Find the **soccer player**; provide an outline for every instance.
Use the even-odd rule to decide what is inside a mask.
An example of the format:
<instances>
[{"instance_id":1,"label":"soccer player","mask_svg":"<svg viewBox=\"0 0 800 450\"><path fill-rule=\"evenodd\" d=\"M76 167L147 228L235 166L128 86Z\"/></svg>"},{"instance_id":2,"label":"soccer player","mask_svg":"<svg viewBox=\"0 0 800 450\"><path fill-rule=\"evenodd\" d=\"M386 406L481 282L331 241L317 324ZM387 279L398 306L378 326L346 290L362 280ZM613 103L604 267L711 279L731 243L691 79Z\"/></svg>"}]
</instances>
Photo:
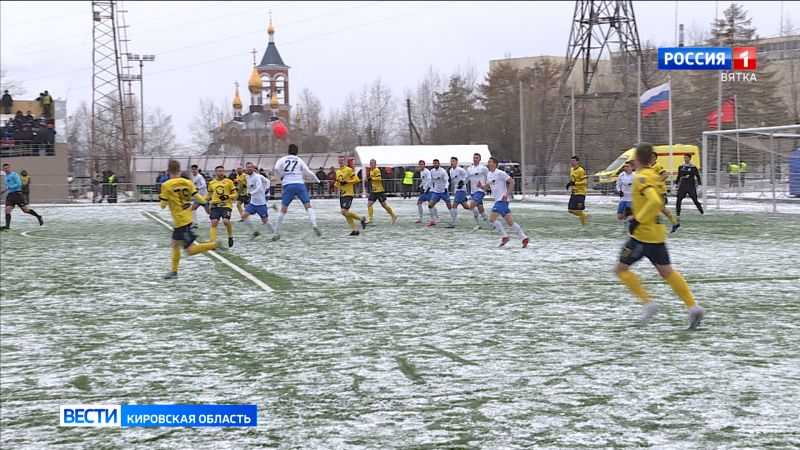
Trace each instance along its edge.
<instances>
[{"instance_id":1,"label":"soccer player","mask_svg":"<svg viewBox=\"0 0 800 450\"><path fill-rule=\"evenodd\" d=\"M256 214L260 217L263 224L274 234L274 228L269 221L266 193L270 187L270 180L256 171L255 166L252 162L246 162L247 185L247 189L250 200L245 207L242 217L245 224L252 232L254 238L260 235L260 234L249 219L249 215Z\"/></svg>"},{"instance_id":2,"label":"soccer player","mask_svg":"<svg viewBox=\"0 0 800 450\"><path fill-rule=\"evenodd\" d=\"M701 215L705 213L698 199L696 186L702 186L702 181L698 169L691 162L691 154L684 154L684 163L679 168L677 177L675 181L678 187L676 206L676 215L679 217L681 213L681 204L686 195L689 195ZM697 182L695 185L695 178Z\"/></svg>"},{"instance_id":3,"label":"soccer player","mask_svg":"<svg viewBox=\"0 0 800 450\"><path fill-rule=\"evenodd\" d=\"M5 226L0 227L0 230L6 231L10 230L11 213L15 206L19 206L22 211L37 218L40 226L43 226L43 217L28 207L25 197L22 192L22 181L19 175L11 170L11 164L5 163L2 168L5 173L5 191L7 194L5 202Z\"/></svg>"},{"instance_id":4,"label":"soccer player","mask_svg":"<svg viewBox=\"0 0 800 450\"><path fill-rule=\"evenodd\" d=\"M616 188L620 197L620 201L617 210L617 218L622 221L631 214L631 193L634 175L633 172L633 161L626 161L623 166L623 171L619 173L616 184Z\"/></svg>"},{"instance_id":5,"label":"soccer player","mask_svg":"<svg viewBox=\"0 0 800 450\"><path fill-rule=\"evenodd\" d=\"M663 197L663 203L661 213L669 219L672 225L671 233L674 233L680 226L678 220L668 210L666 206L668 202L667 189L665 181L668 177L668 174L661 164L657 162L657 155L654 151L651 167L659 175L659 179L657 187L658 193Z\"/></svg>"},{"instance_id":6,"label":"soccer player","mask_svg":"<svg viewBox=\"0 0 800 450\"><path fill-rule=\"evenodd\" d=\"M235 185L236 185L238 191L238 195L236 201L236 206L241 217L240 221L243 221L243 205L249 204L250 198L247 189L247 174L243 171L241 166L237 166L236 171Z\"/></svg>"},{"instance_id":7,"label":"soccer player","mask_svg":"<svg viewBox=\"0 0 800 450\"><path fill-rule=\"evenodd\" d=\"M219 221L221 218L226 228L228 237L228 247L232 247L234 243L232 235L232 225L230 221L233 203L238 193L233 181L225 175L224 167L220 165L215 168L215 174L217 178L213 180L209 183L209 190L206 199L210 204L210 216L211 222L210 237L210 241L216 242L218 233L217 229Z\"/></svg>"},{"instance_id":8,"label":"soccer player","mask_svg":"<svg viewBox=\"0 0 800 450\"><path fill-rule=\"evenodd\" d=\"M416 223L421 223L423 212L422 206L423 202L428 203L430 199L430 190L432 182L430 170L425 167L425 160L419 160L418 167L420 174L420 183L419 190L420 194L418 198L417 206L418 210L418 219L413 222Z\"/></svg>"},{"instance_id":9,"label":"soccer player","mask_svg":"<svg viewBox=\"0 0 800 450\"><path fill-rule=\"evenodd\" d=\"M571 194L568 205L568 212L579 217L582 227L586 227L588 216L584 211L585 207L585 198L587 191L588 182L585 171L580 165L580 160L578 156L573 155L570 160L571 167L570 172L570 180L566 187L568 191L571 187Z\"/></svg>"},{"instance_id":10,"label":"soccer player","mask_svg":"<svg viewBox=\"0 0 800 450\"><path fill-rule=\"evenodd\" d=\"M199 171L199 166L195 164L191 166L192 180L201 197L205 198L207 196L208 192L206 181L204 176ZM192 228L197 228L198 225L197 210L201 205L195 200L193 200L191 209L193 218ZM202 205L205 212L210 215L209 203L207 202Z\"/></svg>"},{"instance_id":11,"label":"soccer player","mask_svg":"<svg viewBox=\"0 0 800 450\"><path fill-rule=\"evenodd\" d=\"M512 230L521 238L523 248L527 247L529 242L529 238L524 232L519 225L514 222L509 206L508 198L515 184L515 180L502 170L496 170L499 162L497 158L491 157L488 162L488 171L487 182L496 200L489 217L489 221L492 225L501 235L501 240L500 247L506 245L510 239L502 225L498 219L498 216L503 217Z\"/></svg>"},{"instance_id":12,"label":"soccer player","mask_svg":"<svg viewBox=\"0 0 800 450\"><path fill-rule=\"evenodd\" d=\"M470 207L473 213L475 224L474 231L481 228L478 216L482 217L485 222L489 219L484 209L483 203L483 199L485 195L485 190L480 186L487 185L488 170L486 166L481 165L482 156L478 153L474 153L473 158L473 165L469 167L467 171L469 178L471 192Z\"/></svg>"},{"instance_id":13,"label":"soccer player","mask_svg":"<svg viewBox=\"0 0 800 450\"><path fill-rule=\"evenodd\" d=\"M446 227L449 228L454 228L457 220L458 206L461 205L464 209L471 210L467 197L467 188L468 174L466 170L458 165L458 158L454 156L455 157L451 157L449 173L450 179L454 187L454 196L453 207L450 211L451 215L451 224ZM477 221L477 210L473 213Z\"/></svg>"},{"instance_id":14,"label":"soccer player","mask_svg":"<svg viewBox=\"0 0 800 450\"><path fill-rule=\"evenodd\" d=\"M314 173L298 155L299 149L295 143L288 146L288 155L281 158L277 161L274 167L275 172L282 182L282 191L281 208L276 222L275 231L272 237L272 241L277 241L280 237L283 222L289 206L295 197L299 199L303 205L307 213L313 229L317 236L321 236L321 231L317 223L316 216L311 204L309 194L304 182L303 174L316 183L320 182Z\"/></svg>"},{"instance_id":15,"label":"soccer player","mask_svg":"<svg viewBox=\"0 0 800 450\"><path fill-rule=\"evenodd\" d=\"M443 200L450 212L451 218L451 226L448 228L454 228L454 223L452 217L453 206L451 202L448 188L449 182L447 171L440 167L440 163L438 159L433 159L432 163L433 167L430 171L432 183L430 197L428 205L431 219L427 226L431 227L436 225L438 221L438 212L435 206L439 200Z\"/></svg>"},{"instance_id":16,"label":"soccer player","mask_svg":"<svg viewBox=\"0 0 800 450\"><path fill-rule=\"evenodd\" d=\"M689 329L697 328L704 316L704 311L696 302L685 280L677 271L673 270L665 243L667 230L656 220L663 207L663 197L658 191L658 186L661 181L660 175L651 167L653 151L652 144L642 143L636 146L635 163L637 167L632 188L632 209L633 215L629 220L630 238L623 248L618 262L613 271L626 287L645 304L640 318L643 325L649 322L659 309L646 292L639 278L628 269L643 257L647 257L661 276L684 303L689 310Z\"/></svg>"},{"instance_id":17,"label":"soccer player","mask_svg":"<svg viewBox=\"0 0 800 450\"><path fill-rule=\"evenodd\" d=\"M200 196L193 182L181 176L180 163L175 160L169 160L168 166L169 179L162 184L160 196L160 205L162 209L169 206L173 221L171 271L164 276L165 279L176 278L181 255L180 250L182 246L190 256L206 251L215 249L217 245L215 241L199 244L195 242L197 237L191 230L192 219L191 200L195 199L200 203L206 203L206 199Z\"/></svg>"},{"instance_id":18,"label":"soccer player","mask_svg":"<svg viewBox=\"0 0 800 450\"><path fill-rule=\"evenodd\" d=\"M340 201L341 213L345 218L351 229L350 236L357 236L361 233L357 229L356 222L360 222L362 230L366 228L367 219L352 212L350 210L354 196L354 185L361 181L351 168L345 164L345 156L338 156L339 169L336 172L336 185L340 192Z\"/></svg>"},{"instance_id":19,"label":"soccer player","mask_svg":"<svg viewBox=\"0 0 800 450\"><path fill-rule=\"evenodd\" d=\"M381 172L377 166L376 159L371 159L370 164L369 179L372 184L372 191L369 195L368 200L368 211L369 219L367 223L373 223L374 215L374 210L373 206L376 201L387 211L391 218L392 224L394 224L397 218L392 209L388 204L386 200L386 194L384 190Z\"/></svg>"}]
</instances>

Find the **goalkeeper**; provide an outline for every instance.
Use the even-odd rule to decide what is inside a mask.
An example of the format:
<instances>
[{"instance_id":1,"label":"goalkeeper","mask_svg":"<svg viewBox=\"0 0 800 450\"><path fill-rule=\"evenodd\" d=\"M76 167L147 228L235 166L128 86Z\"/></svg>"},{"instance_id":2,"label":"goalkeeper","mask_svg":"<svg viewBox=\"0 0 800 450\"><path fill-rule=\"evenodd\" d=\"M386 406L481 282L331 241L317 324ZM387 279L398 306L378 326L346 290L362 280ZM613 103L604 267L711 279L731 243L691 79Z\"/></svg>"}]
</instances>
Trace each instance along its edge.
<instances>
[{"instance_id":1,"label":"goalkeeper","mask_svg":"<svg viewBox=\"0 0 800 450\"><path fill-rule=\"evenodd\" d=\"M210 241L215 242L218 234L217 227L221 218L227 230L228 240L228 247L232 247L234 243L232 235L232 225L230 221L233 204L238 195L238 191L232 180L226 176L224 167L220 165L215 168L216 179L212 180L208 186L208 193L206 199L211 204L210 216L211 222Z\"/></svg>"},{"instance_id":2,"label":"goalkeeper","mask_svg":"<svg viewBox=\"0 0 800 450\"><path fill-rule=\"evenodd\" d=\"M682 201L688 194L701 214L705 214L698 198L696 186L702 186L702 181L697 167L691 164L691 154L684 154L684 164L680 165L675 183L679 186L678 189L676 205L676 215L680 217L681 211L681 205ZM697 182L695 185L695 179Z\"/></svg>"},{"instance_id":3,"label":"goalkeeper","mask_svg":"<svg viewBox=\"0 0 800 450\"><path fill-rule=\"evenodd\" d=\"M660 175L650 167L654 152L651 144L642 143L637 146L635 156L636 171L632 190L633 215L629 221L629 230L631 237L623 248L618 262L613 271L630 291L637 296L644 305L641 317L641 324L649 322L659 309L655 302L651 300L638 277L628 269L643 257L647 257L656 268L660 276L665 279L672 289L685 304L689 311L689 329L697 328L704 316L704 311L696 302L685 280L677 271L673 270L665 243L667 230L657 220L663 206L663 199L658 190Z\"/></svg>"}]
</instances>

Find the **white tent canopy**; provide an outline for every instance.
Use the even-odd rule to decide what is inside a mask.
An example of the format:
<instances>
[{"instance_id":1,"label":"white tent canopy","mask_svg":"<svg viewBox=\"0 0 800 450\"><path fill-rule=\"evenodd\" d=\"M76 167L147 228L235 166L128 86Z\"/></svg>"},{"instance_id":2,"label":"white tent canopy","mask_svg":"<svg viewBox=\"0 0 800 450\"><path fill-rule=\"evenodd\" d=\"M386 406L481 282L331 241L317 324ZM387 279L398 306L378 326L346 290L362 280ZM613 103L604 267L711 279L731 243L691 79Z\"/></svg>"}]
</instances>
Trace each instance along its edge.
<instances>
[{"instance_id":1,"label":"white tent canopy","mask_svg":"<svg viewBox=\"0 0 800 450\"><path fill-rule=\"evenodd\" d=\"M393 166L416 166L419 160L424 160L429 167L433 159L439 159L441 165L447 167L452 156L457 157L460 165L472 164L473 153L481 153L482 163L486 163L491 155L487 145L399 145L397 146L359 146L355 148L356 157L355 166L360 167L368 166L371 159L375 159L378 166L382 167Z\"/></svg>"}]
</instances>

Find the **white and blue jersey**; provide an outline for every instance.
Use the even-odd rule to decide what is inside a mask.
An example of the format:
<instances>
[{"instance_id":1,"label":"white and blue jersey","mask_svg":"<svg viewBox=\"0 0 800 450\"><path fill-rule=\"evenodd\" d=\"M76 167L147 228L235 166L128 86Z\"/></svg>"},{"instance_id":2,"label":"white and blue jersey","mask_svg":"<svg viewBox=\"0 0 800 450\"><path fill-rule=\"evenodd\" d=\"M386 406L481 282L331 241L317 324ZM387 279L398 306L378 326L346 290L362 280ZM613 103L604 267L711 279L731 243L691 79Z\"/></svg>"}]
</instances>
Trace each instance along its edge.
<instances>
[{"instance_id":1,"label":"white and blue jersey","mask_svg":"<svg viewBox=\"0 0 800 450\"><path fill-rule=\"evenodd\" d=\"M618 191L623 193L618 206L617 213L620 214L624 212L626 208L632 208L632 200L631 196L634 177L634 173L628 174L623 171L618 176L616 187Z\"/></svg>"},{"instance_id":2,"label":"white and blue jersey","mask_svg":"<svg viewBox=\"0 0 800 450\"><path fill-rule=\"evenodd\" d=\"M417 201L422 202L429 201L431 195L429 194L432 183L430 170L426 168L420 172L420 187L421 192Z\"/></svg>"},{"instance_id":3,"label":"white and blue jersey","mask_svg":"<svg viewBox=\"0 0 800 450\"><path fill-rule=\"evenodd\" d=\"M268 212L266 194L270 186L270 180L256 172L255 172L246 176L248 193L250 196L250 202L246 205L245 210L250 214L258 214L262 219L268 217Z\"/></svg>"},{"instance_id":4,"label":"white and blue jersey","mask_svg":"<svg viewBox=\"0 0 800 450\"><path fill-rule=\"evenodd\" d=\"M469 177L467 171L458 165L456 168L450 168L449 173L452 184L454 188L455 198L454 202L461 205L467 201L467 185Z\"/></svg>"},{"instance_id":5,"label":"white and blue jersey","mask_svg":"<svg viewBox=\"0 0 800 450\"><path fill-rule=\"evenodd\" d=\"M305 175L316 183L320 182L316 175L311 171L303 160L299 157L295 155L288 155L279 159L274 166L275 173L279 176L282 183L282 197L281 202L283 206L288 206L296 196L304 205L310 203L310 197L305 186L305 181L302 175Z\"/></svg>"},{"instance_id":6,"label":"white and blue jersey","mask_svg":"<svg viewBox=\"0 0 800 450\"><path fill-rule=\"evenodd\" d=\"M443 168L439 167L440 168L435 168L430 171L432 182L430 201L435 202L439 200L443 200L447 203L450 203L450 198L448 189L449 179L447 173Z\"/></svg>"},{"instance_id":7,"label":"white and blue jersey","mask_svg":"<svg viewBox=\"0 0 800 450\"><path fill-rule=\"evenodd\" d=\"M207 185L205 179L202 174L198 174L194 176L192 180L198 192L202 197L206 197L208 193ZM195 204L200 205L200 203L193 199L192 202Z\"/></svg>"},{"instance_id":8,"label":"white and blue jersey","mask_svg":"<svg viewBox=\"0 0 800 450\"><path fill-rule=\"evenodd\" d=\"M483 204L483 198L485 195L484 185L487 184L488 170L487 166L481 165L475 165L473 164L467 169L471 195L472 200L476 202L476 204ZM480 182L481 187L477 187Z\"/></svg>"},{"instance_id":9,"label":"white and blue jersey","mask_svg":"<svg viewBox=\"0 0 800 450\"><path fill-rule=\"evenodd\" d=\"M497 213L503 217L510 212L508 199L504 200L504 196L509 193L507 182L511 178L505 171L495 170L488 173L487 182L491 189L492 193L496 200L492 210L493 213Z\"/></svg>"}]
</instances>

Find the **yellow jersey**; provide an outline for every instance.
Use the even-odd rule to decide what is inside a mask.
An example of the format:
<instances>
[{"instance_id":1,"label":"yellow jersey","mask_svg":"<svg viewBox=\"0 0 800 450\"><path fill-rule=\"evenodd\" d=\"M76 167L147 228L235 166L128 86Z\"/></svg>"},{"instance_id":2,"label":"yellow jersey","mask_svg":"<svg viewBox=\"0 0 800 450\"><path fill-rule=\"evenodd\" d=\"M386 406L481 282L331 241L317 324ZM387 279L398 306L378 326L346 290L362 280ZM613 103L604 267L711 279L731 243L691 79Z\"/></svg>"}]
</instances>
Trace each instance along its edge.
<instances>
[{"instance_id":1,"label":"yellow jersey","mask_svg":"<svg viewBox=\"0 0 800 450\"><path fill-rule=\"evenodd\" d=\"M336 172L336 184L340 191L340 196L354 196L354 185L360 181L360 180L349 166L340 167ZM341 185L342 180L348 184Z\"/></svg>"},{"instance_id":2,"label":"yellow jersey","mask_svg":"<svg viewBox=\"0 0 800 450\"><path fill-rule=\"evenodd\" d=\"M570 168L570 181L574 183L572 187L572 195L586 195L588 182L585 171L582 166L581 168L580 166L576 168Z\"/></svg>"},{"instance_id":3,"label":"yellow jersey","mask_svg":"<svg viewBox=\"0 0 800 450\"><path fill-rule=\"evenodd\" d=\"M663 198L658 192L658 186L661 182L659 173L649 167L637 171L634 175L634 180L632 188L632 209L634 217L639 223L632 236L636 240L647 243L664 243L666 238L666 228L656 221L663 206Z\"/></svg>"},{"instance_id":4,"label":"yellow jersey","mask_svg":"<svg viewBox=\"0 0 800 450\"><path fill-rule=\"evenodd\" d=\"M662 195L666 195L667 191L666 183L660 179L665 171L664 167L660 163L656 162L651 167L653 171L654 171L659 175L657 189L658 193Z\"/></svg>"},{"instance_id":5,"label":"yellow jersey","mask_svg":"<svg viewBox=\"0 0 800 450\"><path fill-rule=\"evenodd\" d=\"M160 196L160 204L161 208L165 208L169 206L173 221L173 226L176 228L182 227L192 223L193 217L191 207L191 201L194 197L199 203L205 203L206 201L198 192L192 181L181 177L176 178L171 178L162 184Z\"/></svg>"},{"instance_id":6,"label":"yellow jersey","mask_svg":"<svg viewBox=\"0 0 800 450\"><path fill-rule=\"evenodd\" d=\"M384 188L382 182L382 178L380 169L376 167L375 169L370 170L370 179L372 183L372 191L375 193L379 193L384 192Z\"/></svg>"},{"instance_id":7,"label":"yellow jersey","mask_svg":"<svg viewBox=\"0 0 800 450\"><path fill-rule=\"evenodd\" d=\"M221 180L215 179L210 182L208 186L208 193L206 198L210 203L210 207L223 207L232 208L233 201L235 200L238 192L232 180L226 177Z\"/></svg>"},{"instance_id":8,"label":"yellow jersey","mask_svg":"<svg viewBox=\"0 0 800 450\"><path fill-rule=\"evenodd\" d=\"M236 180L236 185L238 189L238 195L243 196L247 196L247 178L246 171L242 173L237 175Z\"/></svg>"}]
</instances>

